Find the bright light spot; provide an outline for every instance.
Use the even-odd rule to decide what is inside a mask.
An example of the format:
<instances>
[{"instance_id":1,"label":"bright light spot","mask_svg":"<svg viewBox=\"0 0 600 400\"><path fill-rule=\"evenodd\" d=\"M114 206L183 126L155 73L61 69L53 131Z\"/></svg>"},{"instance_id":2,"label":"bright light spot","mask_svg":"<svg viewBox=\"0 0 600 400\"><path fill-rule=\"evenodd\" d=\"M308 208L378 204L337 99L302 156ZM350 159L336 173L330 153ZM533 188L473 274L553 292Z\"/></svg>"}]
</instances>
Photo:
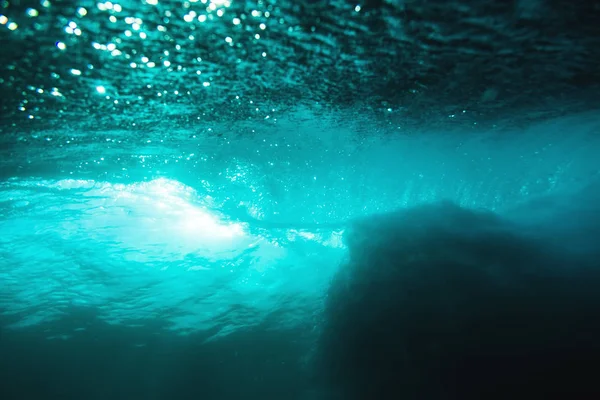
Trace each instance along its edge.
<instances>
[{"instance_id":1,"label":"bright light spot","mask_svg":"<svg viewBox=\"0 0 600 400\"><path fill-rule=\"evenodd\" d=\"M116 49L116 45L113 43L109 43L106 47L108 51L112 51Z\"/></svg>"},{"instance_id":2,"label":"bright light spot","mask_svg":"<svg viewBox=\"0 0 600 400\"><path fill-rule=\"evenodd\" d=\"M66 45L62 42L56 42L56 47L60 49L60 50L64 50L66 49Z\"/></svg>"},{"instance_id":3,"label":"bright light spot","mask_svg":"<svg viewBox=\"0 0 600 400\"><path fill-rule=\"evenodd\" d=\"M113 8L115 12L119 13L120 12L122 11L122 6L118 4L115 4Z\"/></svg>"},{"instance_id":4,"label":"bright light spot","mask_svg":"<svg viewBox=\"0 0 600 400\"><path fill-rule=\"evenodd\" d=\"M243 227L239 224L224 225L216 218L207 212L189 205L181 210L182 215L179 221L181 232L185 234L203 237L207 240L215 241L231 239L229 238L244 236Z\"/></svg>"},{"instance_id":5,"label":"bright light spot","mask_svg":"<svg viewBox=\"0 0 600 400\"><path fill-rule=\"evenodd\" d=\"M28 8L26 12L29 17L36 17L40 14L39 13L37 10L30 8Z\"/></svg>"},{"instance_id":6,"label":"bright light spot","mask_svg":"<svg viewBox=\"0 0 600 400\"><path fill-rule=\"evenodd\" d=\"M141 60L143 63L147 63L149 62L149 58L144 56L144 57L141 58Z\"/></svg>"},{"instance_id":7,"label":"bright light spot","mask_svg":"<svg viewBox=\"0 0 600 400\"><path fill-rule=\"evenodd\" d=\"M127 197L142 212L145 206L147 210L152 212L153 220L157 219L156 224L161 227L160 231L163 235L167 233L180 246L190 241L197 249L197 243L203 243L218 251L221 246L232 247L231 238L244 238L245 232L242 225L225 223L209 211L190 203L185 196L185 186L177 182L164 179L159 179L149 182L130 186L125 189L129 192ZM153 233L158 234L153 230L149 230ZM121 194L116 191L115 195Z\"/></svg>"},{"instance_id":8,"label":"bright light spot","mask_svg":"<svg viewBox=\"0 0 600 400\"><path fill-rule=\"evenodd\" d=\"M260 35L259 34L255 34L255 38L256 40L260 39Z\"/></svg>"},{"instance_id":9,"label":"bright light spot","mask_svg":"<svg viewBox=\"0 0 600 400\"><path fill-rule=\"evenodd\" d=\"M164 26L160 25L158 25L157 28L157 30L161 32L165 32L166 30L166 28Z\"/></svg>"},{"instance_id":10,"label":"bright light spot","mask_svg":"<svg viewBox=\"0 0 600 400\"><path fill-rule=\"evenodd\" d=\"M147 38L147 34L144 32L140 32L139 35L141 39L145 39Z\"/></svg>"},{"instance_id":11,"label":"bright light spot","mask_svg":"<svg viewBox=\"0 0 600 400\"><path fill-rule=\"evenodd\" d=\"M263 23L262 22L259 26L259 27L261 30L265 30L266 29L266 25Z\"/></svg>"},{"instance_id":12,"label":"bright light spot","mask_svg":"<svg viewBox=\"0 0 600 400\"><path fill-rule=\"evenodd\" d=\"M132 36L132 32L129 30L127 30L124 32L125 36L130 37Z\"/></svg>"},{"instance_id":13,"label":"bright light spot","mask_svg":"<svg viewBox=\"0 0 600 400\"><path fill-rule=\"evenodd\" d=\"M226 37L225 40L227 43L232 43L232 41L233 41L231 37Z\"/></svg>"},{"instance_id":14,"label":"bright light spot","mask_svg":"<svg viewBox=\"0 0 600 400\"><path fill-rule=\"evenodd\" d=\"M78 8L77 13L77 14L82 17L86 15L87 15L87 10L85 8L82 7Z\"/></svg>"},{"instance_id":15,"label":"bright light spot","mask_svg":"<svg viewBox=\"0 0 600 400\"><path fill-rule=\"evenodd\" d=\"M261 15L260 11L256 10L253 10L251 13L252 16L255 17L259 17Z\"/></svg>"},{"instance_id":16,"label":"bright light spot","mask_svg":"<svg viewBox=\"0 0 600 400\"><path fill-rule=\"evenodd\" d=\"M78 26L77 25L74 21L70 21L68 25L69 25L70 28L74 29Z\"/></svg>"},{"instance_id":17,"label":"bright light spot","mask_svg":"<svg viewBox=\"0 0 600 400\"><path fill-rule=\"evenodd\" d=\"M6 16L2 15L0 15L0 24L4 25L8 22L8 18Z\"/></svg>"},{"instance_id":18,"label":"bright light spot","mask_svg":"<svg viewBox=\"0 0 600 400\"><path fill-rule=\"evenodd\" d=\"M170 61L167 60L166 59L163 63L165 67L169 67L171 65Z\"/></svg>"},{"instance_id":19,"label":"bright light spot","mask_svg":"<svg viewBox=\"0 0 600 400\"><path fill-rule=\"evenodd\" d=\"M207 18L206 15L201 15L199 16L198 17L198 21L201 22L205 22Z\"/></svg>"},{"instance_id":20,"label":"bright light spot","mask_svg":"<svg viewBox=\"0 0 600 400\"><path fill-rule=\"evenodd\" d=\"M99 50L103 47L98 43L94 42L92 45L96 50Z\"/></svg>"},{"instance_id":21,"label":"bright light spot","mask_svg":"<svg viewBox=\"0 0 600 400\"><path fill-rule=\"evenodd\" d=\"M300 236L310 240L313 240L317 238L317 235L313 234L315 233L305 232L299 232L301 231L297 232L298 236Z\"/></svg>"},{"instance_id":22,"label":"bright light spot","mask_svg":"<svg viewBox=\"0 0 600 400\"><path fill-rule=\"evenodd\" d=\"M41 3L42 6L46 8L50 7L51 4L50 1L46 0L43 0Z\"/></svg>"},{"instance_id":23,"label":"bright light spot","mask_svg":"<svg viewBox=\"0 0 600 400\"><path fill-rule=\"evenodd\" d=\"M234 25L239 25L241 22L242 21L238 18L233 18L232 22L233 22Z\"/></svg>"},{"instance_id":24,"label":"bright light spot","mask_svg":"<svg viewBox=\"0 0 600 400\"><path fill-rule=\"evenodd\" d=\"M132 25L132 29L137 31L138 30L141 28L140 24L136 23L133 23Z\"/></svg>"},{"instance_id":25,"label":"bright light spot","mask_svg":"<svg viewBox=\"0 0 600 400\"><path fill-rule=\"evenodd\" d=\"M262 57L266 57L267 55L267 53L266 52L262 52Z\"/></svg>"},{"instance_id":26,"label":"bright light spot","mask_svg":"<svg viewBox=\"0 0 600 400\"><path fill-rule=\"evenodd\" d=\"M359 11L360 13L361 8L360 4L359 6L358 4L354 9L354 11L358 13Z\"/></svg>"},{"instance_id":27,"label":"bright light spot","mask_svg":"<svg viewBox=\"0 0 600 400\"><path fill-rule=\"evenodd\" d=\"M194 18L191 14L190 14L186 14L184 17L185 22L191 23Z\"/></svg>"},{"instance_id":28,"label":"bright light spot","mask_svg":"<svg viewBox=\"0 0 600 400\"><path fill-rule=\"evenodd\" d=\"M117 18L113 15L112 14L109 18L109 20L111 23L115 23L117 22Z\"/></svg>"},{"instance_id":29,"label":"bright light spot","mask_svg":"<svg viewBox=\"0 0 600 400\"><path fill-rule=\"evenodd\" d=\"M210 82L203 82L203 86L205 87L209 87L210 86Z\"/></svg>"},{"instance_id":30,"label":"bright light spot","mask_svg":"<svg viewBox=\"0 0 600 400\"><path fill-rule=\"evenodd\" d=\"M217 16L220 17L222 17L224 15L224 11L220 9L217 11Z\"/></svg>"},{"instance_id":31,"label":"bright light spot","mask_svg":"<svg viewBox=\"0 0 600 400\"><path fill-rule=\"evenodd\" d=\"M134 62L131 62L130 65L131 68L136 68L137 66L138 65Z\"/></svg>"},{"instance_id":32,"label":"bright light spot","mask_svg":"<svg viewBox=\"0 0 600 400\"><path fill-rule=\"evenodd\" d=\"M99 94L104 94L106 93L106 89L102 86L96 86L96 89Z\"/></svg>"},{"instance_id":33,"label":"bright light spot","mask_svg":"<svg viewBox=\"0 0 600 400\"><path fill-rule=\"evenodd\" d=\"M80 76L82 74L80 70L76 69L71 69L70 71L73 75Z\"/></svg>"},{"instance_id":34,"label":"bright light spot","mask_svg":"<svg viewBox=\"0 0 600 400\"><path fill-rule=\"evenodd\" d=\"M156 64L153 62L148 62L147 65L149 68L154 68Z\"/></svg>"},{"instance_id":35,"label":"bright light spot","mask_svg":"<svg viewBox=\"0 0 600 400\"><path fill-rule=\"evenodd\" d=\"M115 51L114 49L111 53L111 55L116 57L117 56L121 55L122 53L121 51L116 49Z\"/></svg>"},{"instance_id":36,"label":"bright light spot","mask_svg":"<svg viewBox=\"0 0 600 400\"><path fill-rule=\"evenodd\" d=\"M78 36L79 36L83 33L82 32L79 28L77 28L74 30L74 34Z\"/></svg>"},{"instance_id":37,"label":"bright light spot","mask_svg":"<svg viewBox=\"0 0 600 400\"><path fill-rule=\"evenodd\" d=\"M18 28L18 24L14 22L10 22L7 26L9 30L13 31L17 29Z\"/></svg>"},{"instance_id":38,"label":"bright light spot","mask_svg":"<svg viewBox=\"0 0 600 400\"><path fill-rule=\"evenodd\" d=\"M150 5L156 5L158 4L158 0L146 0L146 3Z\"/></svg>"}]
</instances>

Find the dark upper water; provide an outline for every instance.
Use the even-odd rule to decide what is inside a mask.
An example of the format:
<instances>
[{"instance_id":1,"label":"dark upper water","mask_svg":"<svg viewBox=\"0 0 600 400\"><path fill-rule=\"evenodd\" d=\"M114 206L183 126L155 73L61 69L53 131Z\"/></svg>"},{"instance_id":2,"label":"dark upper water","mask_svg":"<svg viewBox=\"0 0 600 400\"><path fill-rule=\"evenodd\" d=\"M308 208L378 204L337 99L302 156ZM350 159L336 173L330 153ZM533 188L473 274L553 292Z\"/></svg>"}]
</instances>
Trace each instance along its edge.
<instances>
[{"instance_id":1,"label":"dark upper water","mask_svg":"<svg viewBox=\"0 0 600 400\"><path fill-rule=\"evenodd\" d=\"M342 110L369 114L392 126L413 127L427 123L468 125L475 123L488 125L506 119L525 121L598 107L599 57L598 47L600 7L597 1L577 2L560 0L462 1L368 1L364 3L341 1L132 1L113 3L23 0L2 2L2 10L6 20L0 33L3 46L0 60L3 92L0 108L5 129L15 124L24 127L72 127L76 129L152 128L158 125L192 127L208 122L275 119L301 104L319 111Z\"/></svg>"},{"instance_id":2,"label":"dark upper water","mask_svg":"<svg viewBox=\"0 0 600 400\"><path fill-rule=\"evenodd\" d=\"M595 374L600 356L599 196L600 162L600 3L556 0L314 2L213 0L209 1L0 1L0 399L161 399L495 399L596 398Z\"/></svg>"}]
</instances>

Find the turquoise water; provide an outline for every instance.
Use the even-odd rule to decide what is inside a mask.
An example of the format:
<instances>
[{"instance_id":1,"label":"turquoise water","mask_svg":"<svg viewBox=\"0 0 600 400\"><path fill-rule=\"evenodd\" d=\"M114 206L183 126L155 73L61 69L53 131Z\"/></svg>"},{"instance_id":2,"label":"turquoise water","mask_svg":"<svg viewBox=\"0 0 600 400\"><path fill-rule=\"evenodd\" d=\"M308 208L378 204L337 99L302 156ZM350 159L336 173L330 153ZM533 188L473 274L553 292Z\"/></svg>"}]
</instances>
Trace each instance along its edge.
<instances>
[{"instance_id":1,"label":"turquoise water","mask_svg":"<svg viewBox=\"0 0 600 400\"><path fill-rule=\"evenodd\" d=\"M570 354L600 362L600 351L594 343L596 302L600 161L600 37L598 4L560 1L428 1L302 2L283 0L156 0L106 1L0 0L0 376L1 399L243 399L338 400L382 398L390 387L406 398L452 400L491 399L490 387L538 385L532 400L554 381L584 389L584 383L559 379L565 370L588 376ZM471 366L466 342L482 345L475 358L488 351L514 355ZM531 378L546 365L558 366L538 382ZM468 391L483 386L485 395Z\"/></svg>"},{"instance_id":2,"label":"turquoise water","mask_svg":"<svg viewBox=\"0 0 600 400\"><path fill-rule=\"evenodd\" d=\"M146 183L119 184L69 179L52 181L42 180L14 181L3 187L3 198L10 205L2 222L3 274L5 289L4 315L19 317L10 327L16 329L48 322L64 316L72 307L90 307L97 310L103 320L111 324L133 326L155 318L164 319L172 330L182 334L219 327L219 335L259 323L282 303L293 315L282 319L281 324L292 324L311 315L299 314L296 308L317 299L341 247L340 232L313 233L287 229L279 238L252 231L248 225L226 221L207 205L206 197L175 181L160 178ZM54 332L52 336L66 339L77 332Z\"/></svg>"},{"instance_id":3,"label":"turquoise water","mask_svg":"<svg viewBox=\"0 0 600 400\"><path fill-rule=\"evenodd\" d=\"M216 337L259 324L272 313L278 314L278 324L292 327L316 316L330 280L347 251L341 237L348 222L356 218L440 200L450 200L467 207L502 211L539 196L573 192L592 181L600 171L596 156L598 123L591 114L535 125L521 132L494 130L475 137L434 132L392 138L375 134L365 137L347 128L306 123L292 127L286 122L265 129L253 138L189 138L190 132L139 134L138 140L117 140L128 133L95 134L95 142L82 143L79 137L59 132L43 135L15 134L14 158L5 158L4 168L14 174L1 185L3 314L10 318L10 329L28 328L64 317L72 307L89 307L98 311L100 319L114 325L137 326L155 318L164 320L170 331L179 334L216 329ZM47 337L67 339L86 327L76 327L74 331L52 331ZM20 171L36 168L44 168L43 177Z\"/></svg>"}]
</instances>

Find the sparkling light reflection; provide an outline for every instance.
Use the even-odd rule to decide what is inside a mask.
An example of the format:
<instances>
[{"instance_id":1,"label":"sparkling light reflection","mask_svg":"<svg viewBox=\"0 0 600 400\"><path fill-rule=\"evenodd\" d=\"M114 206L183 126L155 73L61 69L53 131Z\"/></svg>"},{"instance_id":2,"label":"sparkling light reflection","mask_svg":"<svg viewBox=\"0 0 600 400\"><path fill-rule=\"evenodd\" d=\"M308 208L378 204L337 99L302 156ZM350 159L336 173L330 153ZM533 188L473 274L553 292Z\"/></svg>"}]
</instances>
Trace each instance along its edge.
<instances>
[{"instance_id":1,"label":"sparkling light reflection","mask_svg":"<svg viewBox=\"0 0 600 400\"><path fill-rule=\"evenodd\" d=\"M89 94L106 94L104 87L119 87L120 83L111 81L127 82L128 90L110 91L110 103L131 106L133 98L150 104L153 96L161 104L165 103L164 92L173 88L161 87L151 93L141 90L149 79L168 82L187 79L190 75L203 77L186 94L192 95L213 85L219 86L225 84L222 80L224 75L214 70L213 66L195 55L190 58L186 56L188 49L216 34L215 43L225 43L238 60L248 57L248 52L253 52L255 59L262 60L266 58L267 24L272 12L272 5L261 1L245 12L237 3L233 9L231 0L188 0L182 3L163 0L143 0L134 4L117 0L97 2L93 5L80 3L60 20L62 34L55 35L49 39L60 52L56 55L63 58L65 70L71 73L59 75L52 73L53 85L57 88L52 93L72 93L71 87L82 87L81 83L72 81L82 74L96 81L106 82L105 86L89 86ZM21 26L26 21L15 18L9 13L0 16L0 24L12 31L18 30L27 34L41 28L48 22L46 9L52 5L49 0L41 0L41 10L29 8L24 11L31 22ZM73 62L75 53L81 52L82 45L85 49L91 47L100 53L103 68L96 68L88 59L87 68ZM43 98L33 99L30 93L23 91L24 100L44 102ZM67 111L69 103L65 102L62 112ZM128 99L121 98L123 92L128 92ZM120 112L124 109L120 107L114 110ZM195 65L197 57L201 65ZM259 40L265 44L257 45Z\"/></svg>"}]
</instances>

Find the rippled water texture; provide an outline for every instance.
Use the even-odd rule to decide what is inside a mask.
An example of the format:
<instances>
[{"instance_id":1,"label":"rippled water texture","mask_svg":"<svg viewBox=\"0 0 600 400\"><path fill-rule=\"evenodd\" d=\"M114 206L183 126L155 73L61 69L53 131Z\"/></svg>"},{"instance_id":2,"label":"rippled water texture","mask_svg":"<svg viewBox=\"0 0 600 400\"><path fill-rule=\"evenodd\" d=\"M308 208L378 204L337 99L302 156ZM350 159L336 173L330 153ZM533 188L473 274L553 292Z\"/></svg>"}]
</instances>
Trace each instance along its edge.
<instances>
[{"instance_id":1,"label":"rippled water texture","mask_svg":"<svg viewBox=\"0 0 600 400\"><path fill-rule=\"evenodd\" d=\"M34 127L69 126L80 128L149 128L159 124L186 126L209 121L277 119L299 103L318 110L353 109L379 117L384 125L409 127L427 124L491 125L508 116L521 122L597 107L600 55L598 47L600 8L596 2L574 2L563 0L457 1L370 0L365 2L329 1L318 2L209 0L175 1L153 0L106 2L85 1L73 2L2 0L0 23L0 81L3 91L0 108L7 129L13 123Z\"/></svg>"},{"instance_id":2,"label":"rippled water texture","mask_svg":"<svg viewBox=\"0 0 600 400\"><path fill-rule=\"evenodd\" d=\"M50 398L31 394L35 387L60 399L331 399L328 384L334 381L362 400L373 382L386 375L394 386L397 378L376 354L389 354L389 366L398 364L388 349L401 349L396 333L406 332L394 313L406 304L402 288L412 290L395 268L425 265L438 280L422 279L422 269L414 268L421 299L441 321L447 319L435 283L451 297L478 306L479 284L470 293L445 285L446 266L464 267L466 277L480 266L527 270L529 254L533 264L576 265L594 270L597 265L597 183L600 178L600 5L594 1L538 0L485 1L453 0L290 1L286 0L122 0L108 1L0 0L0 348L0 375L9 377L12 398ZM412 348L416 361L432 344L418 341ZM495 225L472 223L478 213L494 216ZM482 273L471 280L495 287L489 275ZM425 206L442 201L455 204L447 209ZM545 286L543 269L539 286L549 292L562 284ZM581 299L596 299L592 290L582 291ZM474 307L463 320L482 317ZM369 365L356 362L358 353L371 360ZM388 335L370 335L385 326ZM520 270L509 279L521 280Z\"/></svg>"},{"instance_id":3,"label":"rippled water texture","mask_svg":"<svg viewBox=\"0 0 600 400\"><path fill-rule=\"evenodd\" d=\"M11 327L18 328L58 319L77 307L98 309L101 318L111 324L134 326L159 318L179 333L213 329L226 332L248 325L258 325L277 303L287 308L296 306L292 320L311 317L302 314L302 301L311 295L311 287L316 277L337 260L324 258L323 250L317 260L307 249L322 250L313 241L333 249L341 246L337 234L319 235L290 231L282 243L253 234L243 225L221 221L207 210L203 200L187 187L172 181L160 180L128 185L89 181L31 181L11 182L2 188L2 202L6 218L2 222L4 315L20 317ZM311 268L302 268L302 264L311 264Z\"/></svg>"}]
</instances>

